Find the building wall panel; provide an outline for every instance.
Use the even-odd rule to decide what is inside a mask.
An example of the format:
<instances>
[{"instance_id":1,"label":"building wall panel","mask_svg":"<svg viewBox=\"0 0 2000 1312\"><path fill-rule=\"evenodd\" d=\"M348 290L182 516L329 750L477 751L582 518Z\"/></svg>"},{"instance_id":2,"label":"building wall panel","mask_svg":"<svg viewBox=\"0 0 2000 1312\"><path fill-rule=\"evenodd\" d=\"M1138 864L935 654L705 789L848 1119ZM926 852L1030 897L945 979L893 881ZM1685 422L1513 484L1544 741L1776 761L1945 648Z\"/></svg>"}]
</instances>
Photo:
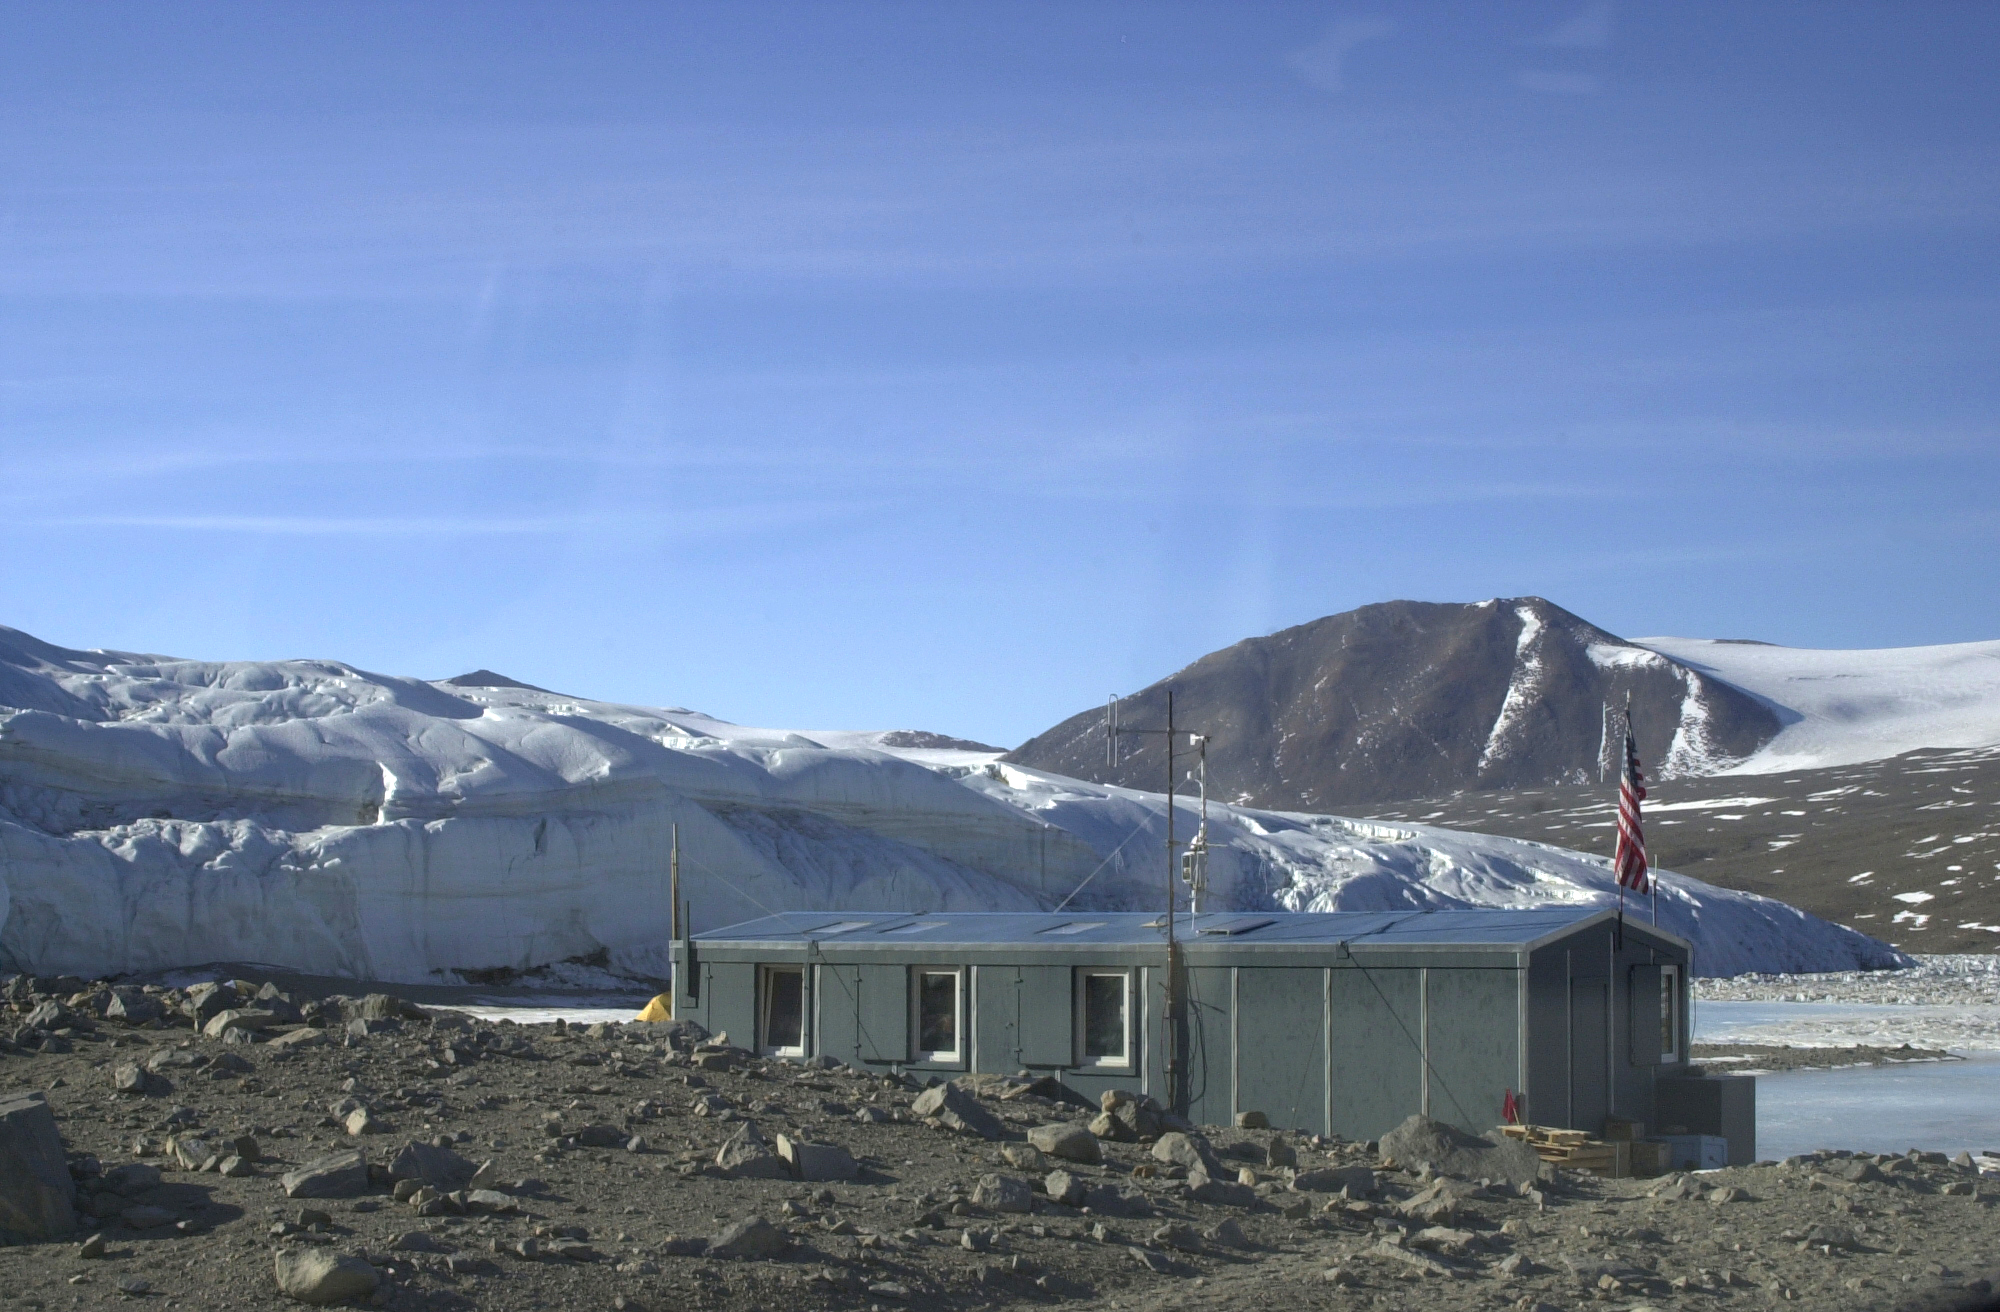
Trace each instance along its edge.
<instances>
[{"instance_id":1,"label":"building wall panel","mask_svg":"<svg viewBox=\"0 0 2000 1312\"><path fill-rule=\"evenodd\" d=\"M703 1000L708 1014L704 1023L711 1033L727 1033L731 1042L747 1049L757 1047L756 1020L756 966L750 963L734 962L704 963Z\"/></svg>"},{"instance_id":2,"label":"building wall panel","mask_svg":"<svg viewBox=\"0 0 2000 1312\"><path fill-rule=\"evenodd\" d=\"M909 967L901 964L869 964L857 965L857 1056L863 1063L878 1064L903 1063L909 1059Z\"/></svg>"},{"instance_id":3,"label":"building wall panel","mask_svg":"<svg viewBox=\"0 0 2000 1312\"><path fill-rule=\"evenodd\" d=\"M1389 970L1355 967L1333 971L1327 1041L1332 1046L1332 1132L1354 1139L1375 1139L1419 1108L1422 1092L1420 985L1418 970Z\"/></svg>"},{"instance_id":4,"label":"building wall panel","mask_svg":"<svg viewBox=\"0 0 2000 1312\"><path fill-rule=\"evenodd\" d=\"M1017 984L1017 1014L1021 1038L1019 1068L1056 1071L1071 1065L1075 1058L1072 1039L1074 1004L1072 989L1074 970L1067 965L1053 966L1036 965L1020 967Z\"/></svg>"},{"instance_id":5,"label":"building wall panel","mask_svg":"<svg viewBox=\"0 0 2000 1312\"><path fill-rule=\"evenodd\" d=\"M1232 972L1230 968L1197 967L1186 970L1187 996L1189 1083L1189 1118L1199 1124L1229 1124L1233 1120L1232 1053Z\"/></svg>"},{"instance_id":6,"label":"building wall panel","mask_svg":"<svg viewBox=\"0 0 2000 1312\"><path fill-rule=\"evenodd\" d=\"M1485 1133L1502 1122L1505 1093L1516 1084L1518 1068L1518 972L1510 970L1433 969L1427 974L1427 1044L1429 1056L1430 1116L1476 1133Z\"/></svg>"},{"instance_id":7,"label":"building wall panel","mask_svg":"<svg viewBox=\"0 0 2000 1312\"><path fill-rule=\"evenodd\" d=\"M1273 969L1246 967L1237 971L1235 1028L1237 1082L1234 1111L1259 1110L1266 1113L1274 1127L1319 1132L1324 1130L1327 1028L1324 1022L1325 970L1289 968Z\"/></svg>"}]
</instances>

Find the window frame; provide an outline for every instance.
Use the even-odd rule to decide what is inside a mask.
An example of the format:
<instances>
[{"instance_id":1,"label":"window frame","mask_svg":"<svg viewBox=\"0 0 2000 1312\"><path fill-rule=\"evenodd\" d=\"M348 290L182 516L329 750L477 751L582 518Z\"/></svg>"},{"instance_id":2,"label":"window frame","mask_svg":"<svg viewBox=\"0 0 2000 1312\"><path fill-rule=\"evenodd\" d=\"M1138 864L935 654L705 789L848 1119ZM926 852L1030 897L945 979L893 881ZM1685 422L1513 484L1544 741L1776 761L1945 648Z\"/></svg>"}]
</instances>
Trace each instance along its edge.
<instances>
[{"instance_id":1,"label":"window frame","mask_svg":"<svg viewBox=\"0 0 2000 1312\"><path fill-rule=\"evenodd\" d=\"M967 971L963 965L912 965L909 972L909 1048L911 1065L959 1068L967 1066L968 1042ZM954 1048L949 1050L927 1050L921 1047L923 1012L923 982L925 977L949 975L954 980Z\"/></svg>"},{"instance_id":2,"label":"window frame","mask_svg":"<svg viewBox=\"0 0 2000 1312\"><path fill-rule=\"evenodd\" d=\"M1073 1049L1073 1068L1080 1071L1110 1073L1130 1073L1136 1070L1137 1056L1136 991L1133 969L1114 967L1075 967L1072 973L1073 1014L1072 1019ZM1116 1057L1092 1056L1087 1053L1088 1035L1087 1007L1089 993L1086 980L1097 977L1114 978L1121 982L1123 1037L1122 1053Z\"/></svg>"},{"instance_id":3,"label":"window frame","mask_svg":"<svg viewBox=\"0 0 2000 1312\"><path fill-rule=\"evenodd\" d=\"M1660 963L1661 1039L1659 1060L1661 1064L1677 1064L1683 1060L1681 1036L1684 1018L1684 1007L1681 991L1682 967L1677 963Z\"/></svg>"},{"instance_id":4,"label":"window frame","mask_svg":"<svg viewBox=\"0 0 2000 1312\"><path fill-rule=\"evenodd\" d=\"M760 1056L778 1058L804 1058L810 1047L809 1013L806 972L804 964L782 963L759 963L757 979L757 1050ZM773 981L780 973L796 975L799 981L799 1002L798 1043L794 1045L775 1044L770 1041L771 1008L775 995Z\"/></svg>"}]
</instances>

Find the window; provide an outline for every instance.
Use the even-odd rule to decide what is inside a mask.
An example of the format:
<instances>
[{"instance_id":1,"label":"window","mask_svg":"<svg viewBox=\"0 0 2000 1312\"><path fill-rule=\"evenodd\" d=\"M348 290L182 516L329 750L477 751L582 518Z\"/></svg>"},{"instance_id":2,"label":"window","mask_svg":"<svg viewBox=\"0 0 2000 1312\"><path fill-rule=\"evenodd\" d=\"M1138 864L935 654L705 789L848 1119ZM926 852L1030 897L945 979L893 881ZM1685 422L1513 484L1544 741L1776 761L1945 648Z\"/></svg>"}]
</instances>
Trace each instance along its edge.
<instances>
[{"instance_id":1,"label":"window","mask_svg":"<svg viewBox=\"0 0 2000 1312\"><path fill-rule=\"evenodd\" d=\"M1101 971L1084 969L1077 972L1075 995L1077 1048L1076 1065L1081 1068L1124 1068L1132 1065L1131 988L1130 973L1125 971Z\"/></svg>"},{"instance_id":2,"label":"window","mask_svg":"<svg viewBox=\"0 0 2000 1312\"><path fill-rule=\"evenodd\" d=\"M1662 1063L1679 1062L1680 1003L1679 965L1667 964L1660 967L1660 1059Z\"/></svg>"},{"instance_id":3,"label":"window","mask_svg":"<svg viewBox=\"0 0 2000 1312\"><path fill-rule=\"evenodd\" d=\"M955 1063L962 1060L962 971L957 968L917 968L913 973L913 1010L914 1062Z\"/></svg>"},{"instance_id":4,"label":"window","mask_svg":"<svg viewBox=\"0 0 2000 1312\"><path fill-rule=\"evenodd\" d=\"M766 1056L803 1057L805 1052L803 970L800 966L764 966L760 968L759 991L759 1051Z\"/></svg>"}]
</instances>

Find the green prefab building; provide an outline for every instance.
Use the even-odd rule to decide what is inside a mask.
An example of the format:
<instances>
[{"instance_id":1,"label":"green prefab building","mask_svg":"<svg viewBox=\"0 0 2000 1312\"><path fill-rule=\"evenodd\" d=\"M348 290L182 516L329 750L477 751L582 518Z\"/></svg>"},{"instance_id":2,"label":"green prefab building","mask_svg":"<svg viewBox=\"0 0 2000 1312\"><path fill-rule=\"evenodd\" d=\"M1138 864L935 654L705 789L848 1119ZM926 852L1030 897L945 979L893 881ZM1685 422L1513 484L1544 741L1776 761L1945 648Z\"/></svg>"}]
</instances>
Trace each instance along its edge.
<instances>
[{"instance_id":1,"label":"green prefab building","mask_svg":"<svg viewBox=\"0 0 2000 1312\"><path fill-rule=\"evenodd\" d=\"M1111 1087L1149 1094L1198 1123L1228 1124L1239 1111L1261 1110L1278 1127L1372 1139L1417 1111L1480 1133L1502 1122L1510 1096L1521 1121L1600 1133L1613 1116L1657 1125L1661 1108L1718 1121L1665 1128L1731 1135L1730 1158L1749 1161L1755 1133L1742 1116L1744 1080L1728 1098L1689 1096L1688 942L1600 908L1177 915L1171 942L1164 916L1139 913L783 913L694 936L675 945L674 1013L773 1058L828 1056L861 1068L944 1078L967 1072L1051 1074L1092 1099Z\"/></svg>"}]
</instances>

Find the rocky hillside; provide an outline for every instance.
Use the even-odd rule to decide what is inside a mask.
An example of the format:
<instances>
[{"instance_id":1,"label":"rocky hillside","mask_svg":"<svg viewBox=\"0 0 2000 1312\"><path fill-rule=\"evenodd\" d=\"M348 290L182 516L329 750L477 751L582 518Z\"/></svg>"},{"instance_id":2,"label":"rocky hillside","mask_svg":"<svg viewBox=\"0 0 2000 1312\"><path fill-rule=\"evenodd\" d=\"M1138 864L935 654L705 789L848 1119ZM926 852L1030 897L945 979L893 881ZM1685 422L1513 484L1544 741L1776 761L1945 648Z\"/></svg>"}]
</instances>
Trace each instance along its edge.
<instances>
[{"instance_id":1,"label":"rocky hillside","mask_svg":"<svg viewBox=\"0 0 2000 1312\"><path fill-rule=\"evenodd\" d=\"M1163 725L1169 688L1175 693L1177 722L1210 735L1209 768L1212 795L1261 807L1310 810L1448 793L1596 780L1606 756L1602 708L1630 701L1642 754L1668 777L1709 774L1742 760L1778 734L1778 715L1754 697L1653 651L1624 641L1544 599L1530 597L1469 604L1388 602L1329 617L1215 652L1122 702L1121 722L1132 727ZM1093 781L1158 790L1167 775L1160 736L1127 737L1118 767L1106 766L1102 708L1094 707L1069 718L1008 754L1010 761Z\"/></svg>"}]
</instances>

